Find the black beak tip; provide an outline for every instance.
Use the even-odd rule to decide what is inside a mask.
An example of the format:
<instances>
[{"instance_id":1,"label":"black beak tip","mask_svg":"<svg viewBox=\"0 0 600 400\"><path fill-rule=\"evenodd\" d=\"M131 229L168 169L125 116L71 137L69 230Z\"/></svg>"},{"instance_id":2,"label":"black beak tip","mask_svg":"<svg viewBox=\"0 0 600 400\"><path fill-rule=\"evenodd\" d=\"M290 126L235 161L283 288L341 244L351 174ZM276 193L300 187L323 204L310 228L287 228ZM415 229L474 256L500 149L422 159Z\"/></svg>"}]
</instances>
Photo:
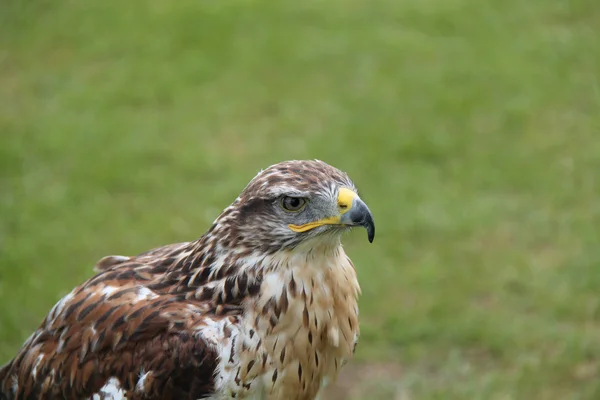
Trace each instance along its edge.
<instances>
[{"instance_id":1,"label":"black beak tip","mask_svg":"<svg viewBox=\"0 0 600 400\"><path fill-rule=\"evenodd\" d=\"M369 212L363 222L363 226L366 228L369 242L372 243L374 239L375 235L375 226L374 221L370 213L371 212Z\"/></svg>"},{"instance_id":2,"label":"black beak tip","mask_svg":"<svg viewBox=\"0 0 600 400\"><path fill-rule=\"evenodd\" d=\"M369 242L372 243L374 239L375 235L375 229L374 225L371 225L367 227L367 231L368 237Z\"/></svg>"}]
</instances>

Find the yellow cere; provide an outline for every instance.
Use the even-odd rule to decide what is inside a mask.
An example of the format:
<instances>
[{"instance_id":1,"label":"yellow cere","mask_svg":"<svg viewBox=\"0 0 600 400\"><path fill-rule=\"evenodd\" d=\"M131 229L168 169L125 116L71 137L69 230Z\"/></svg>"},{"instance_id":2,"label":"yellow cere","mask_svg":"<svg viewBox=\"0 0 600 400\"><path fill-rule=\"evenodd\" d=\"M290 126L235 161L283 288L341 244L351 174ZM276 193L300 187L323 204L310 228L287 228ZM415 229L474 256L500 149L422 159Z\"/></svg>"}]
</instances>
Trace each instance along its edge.
<instances>
[{"instance_id":1,"label":"yellow cere","mask_svg":"<svg viewBox=\"0 0 600 400\"><path fill-rule=\"evenodd\" d=\"M346 188L340 188L338 195L338 206L341 214L345 213L351 209L353 201L357 196L357 194L351 190Z\"/></svg>"},{"instance_id":2,"label":"yellow cere","mask_svg":"<svg viewBox=\"0 0 600 400\"><path fill-rule=\"evenodd\" d=\"M335 225L340 223L340 216L335 216L331 217L325 218L319 220L300 225L289 224L288 227L292 230L296 232L305 232L320 226L325 225ZM357 196L357 194L351 190L346 188L340 188L338 195L338 200L337 202L340 215L341 215L347 212L351 209L353 201Z\"/></svg>"}]
</instances>

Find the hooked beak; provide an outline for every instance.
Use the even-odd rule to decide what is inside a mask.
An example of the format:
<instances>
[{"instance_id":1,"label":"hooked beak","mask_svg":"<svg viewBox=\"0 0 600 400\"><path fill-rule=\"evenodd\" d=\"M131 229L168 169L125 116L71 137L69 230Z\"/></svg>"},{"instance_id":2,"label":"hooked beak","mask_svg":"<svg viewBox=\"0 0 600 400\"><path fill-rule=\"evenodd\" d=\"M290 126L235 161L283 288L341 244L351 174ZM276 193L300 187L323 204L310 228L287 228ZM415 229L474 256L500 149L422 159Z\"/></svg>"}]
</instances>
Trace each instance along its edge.
<instances>
[{"instance_id":1,"label":"hooked beak","mask_svg":"<svg viewBox=\"0 0 600 400\"><path fill-rule=\"evenodd\" d=\"M340 223L344 225L353 226L361 226L367 229L368 241L372 243L375 235L375 226L372 214L366 204L353 192L347 189L341 189L338 199L338 204L349 204L349 207L341 208L344 211L340 218ZM341 201L343 196L345 201Z\"/></svg>"}]
</instances>

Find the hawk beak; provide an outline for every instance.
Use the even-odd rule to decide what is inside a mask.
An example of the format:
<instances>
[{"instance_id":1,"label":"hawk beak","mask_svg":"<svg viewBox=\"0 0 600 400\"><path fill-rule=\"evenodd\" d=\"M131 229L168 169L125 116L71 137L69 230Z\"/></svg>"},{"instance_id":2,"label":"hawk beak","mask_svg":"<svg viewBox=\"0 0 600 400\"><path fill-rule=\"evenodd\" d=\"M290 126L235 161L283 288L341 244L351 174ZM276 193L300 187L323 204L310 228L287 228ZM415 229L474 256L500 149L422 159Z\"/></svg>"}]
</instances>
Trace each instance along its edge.
<instances>
[{"instance_id":1,"label":"hawk beak","mask_svg":"<svg viewBox=\"0 0 600 400\"><path fill-rule=\"evenodd\" d=\"M361 226L367 229L368 239L372 244L375 234L375 226L372 214L366 204L359 198L357 194L350 190L345 188L341 188L338 197L338 204L341 213L340 224L351 226Z\"/></svg>"},{"instance_id":2,"label":"hawk beak","mask_svg":"<svg viewBox=\"0 0 600 400\"><path fill-rule=\"evenodd\" d=\"M361 226L366 228L369 242L373 242L375 234L375 227L372 215L366 204L360 199L356 193L349 189L345 188L339 190L337 203L339 212L339 216L330 217L311 222L301 225L296 225L292 224L288 225L290 229L296 232L305 232L320 226L327 225Z\"/></svg>"}]
</instances>

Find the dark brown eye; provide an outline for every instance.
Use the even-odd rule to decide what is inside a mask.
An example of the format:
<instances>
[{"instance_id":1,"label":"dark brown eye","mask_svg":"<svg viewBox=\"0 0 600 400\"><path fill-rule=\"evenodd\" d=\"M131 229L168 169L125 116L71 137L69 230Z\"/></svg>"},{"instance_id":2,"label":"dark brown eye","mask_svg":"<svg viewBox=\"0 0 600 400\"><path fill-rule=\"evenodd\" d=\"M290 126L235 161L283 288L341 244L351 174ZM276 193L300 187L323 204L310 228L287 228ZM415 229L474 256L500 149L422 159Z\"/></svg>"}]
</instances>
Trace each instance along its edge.
<instances>
[{"instance_id":1,"label":"dark brown eye","mask_svg":"<svg viewBox=\"0 0 600 400\"><path fill-rule=\"evenodd\" d=\"M285 211L296 212L301 210L304 206L306 203L306 199L298 197L292 197L286 196L282 198L281 204Z\"/></svg>"}]
</instances>

